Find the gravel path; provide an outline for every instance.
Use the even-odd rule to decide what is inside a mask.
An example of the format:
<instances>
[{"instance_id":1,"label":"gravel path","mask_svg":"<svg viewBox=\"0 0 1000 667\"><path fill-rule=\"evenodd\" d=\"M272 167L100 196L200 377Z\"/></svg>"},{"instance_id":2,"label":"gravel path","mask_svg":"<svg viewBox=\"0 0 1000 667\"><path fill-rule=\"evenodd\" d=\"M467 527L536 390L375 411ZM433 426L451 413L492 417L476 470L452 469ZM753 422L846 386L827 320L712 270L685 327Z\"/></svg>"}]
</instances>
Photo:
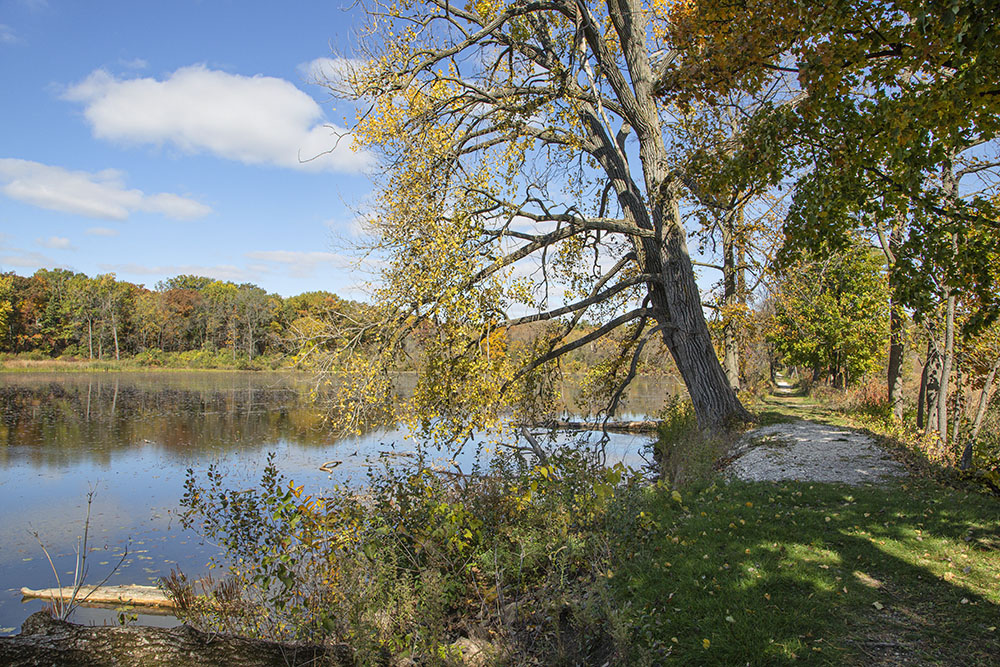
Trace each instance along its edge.
<instances>
[{"instance_id":1,"label":"gravel path","mask_svg":"<svg viewBox=\"0 0 1000 667\"><path fill-rule=\"evenodd\" d=\"M771 425L750 431L740 439L731 454L735 459L730 466L730 473L741 479L751 481L769 481L790 480L845 483L853 485L876 482L891 477L906 476L905 468L891 458L866 435L848 429L804 421Z\"/></svg>"}]
</instances>

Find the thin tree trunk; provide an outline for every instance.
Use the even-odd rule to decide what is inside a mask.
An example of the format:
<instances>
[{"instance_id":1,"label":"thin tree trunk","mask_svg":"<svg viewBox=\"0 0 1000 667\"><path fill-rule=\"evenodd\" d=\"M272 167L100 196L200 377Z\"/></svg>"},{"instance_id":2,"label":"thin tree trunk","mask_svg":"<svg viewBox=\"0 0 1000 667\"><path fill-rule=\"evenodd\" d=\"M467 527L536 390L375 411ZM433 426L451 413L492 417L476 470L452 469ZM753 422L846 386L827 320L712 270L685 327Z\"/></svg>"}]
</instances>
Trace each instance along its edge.
<instances>
[{"instance_id":1,"label":"thin tree trunk","mask_svg":"<svg viewBox=\"0 0 1000 667\"><path fill-rule=\"evenodd\" d=\"M937 397L937 431L942 443L946 444L948 439L948 418L947 403L950 379L954 354L954 332L955 298L954 294L949 288L946 303L945 345L942 357L939 386Z\"/></svg>"},{"instance_id":2,"label":"thin tree trunk","mask_svg":"<svg viewBox=\"0 0 1000 667\"><path fill-rule=\"evenodd\" d=\"M926 403L926 429L930 432L935 432L939 425L938 415L942 356L936 344L932 344L927 363L927 378L925 395Z\"/></svg>"},{"instance_id":3,"label":"thin tree trunk","mask_svg":"<svg viewBox=\"0 0 1000 667\"><path fill-rule=\"evenodd\" d=\"M970 440L977 440L987 409L989 403L993 385L997 374L1000 369L1000 357L994 363L988 375L980 394L974 421L970 434Z\"/></svg>"},{"instance_id":4,"label":"thin tree trunk","mask_svg":"<svg viewBox=\"0 0 1000 667\"><path fill-rule=\"evenodd\" d=\"M896 271L896 258L907 221L905 209L897 207L892 226L887 229L881 224L877 225L878 237L885 257L889 291L890 325L890 343L887 370L887 383L888 399L892 409L892 415L897 420L902 420L903 404L903 387L902 370L904 358L903 325L901 306L896 299L897 278Z\"/></svg>"},{"instance_id":5,"label":"thin tree trunk","mask_svg":"<svg viewBox=\"0 0 1000 667\"><path fill-rule=\"evenodd\" d=\"M119 348L119 344L117 332L117 327L115 315L112 309L111 315L112 323L112 327L115 349L115 357L116 361L120 360Z\"/></svg>"},{"instance_id":6,"label":"thin tree trunk","mask_svg":"<svg viewBox=\"0 0 1000 667\"><path fill-rule=\"evenodd\" d=\"M954 375L955 373L955 392L954 411L951 418L952 426L951 442L957 444L962 420L964 416L965 406L965 398L962 387L963 378L962 375L962 368L963 356L961 352L955 356Z\"/></svg>"},{"instance_id":7,"label":"thin tree trunk","mask_svg":"<svg viewBox=\"0 0 1000 667\"><path fill-rule=\"evenodd\" d=\"M944 294L946 301L945 344L942 362L940 389L938 396L937 416L938 420L937 430L943 444L947 444L948 436L948 417L947 404L954 353L954 337L956 297L954 291L945 278ZM953 202L958 197L958 184L954 171L952 161L956 152L952 150L948 161L942 171L942 189L946 197ZM957 255L957 233L953 232L950 239L953 254Z\"/></svg>"},{"instance_id":8,"label":"thin tree trunk","mask_svg":"<svg viewBox=\"0 0 1000 667\"><path fill-rule=\"evenodd\" d=\"M902 369L905 351L903 341L902 318L894 298L890 296L890 341L887 378L888 384L888 399L892 409L893 418L898 421L902 419L903 409L903 384Z\"/></svg>"},{"instance_id":9,"label":"thin tree trunk","mask_svg":"<svg viewBox=\"0 0 1000 667\"><path fill-rule=\"evenodd\" d=\"M723 362L725 373L731 387L737 392L740 388L740 365L739 352L734 323L732 319L733 312L738 304L737 283L734 240L734 222L735 212L726 215L722 225L723 255L723 338L724 357Z\"/></svg>"},{"instance_id":10,"label":"thin tree trunk","mask_svg":"<svg viewBox=\"0 0 1000 667\"><path fill-rule=\"evenodd\" d=\"M88 340L89 356L89 360L93 361L93 351L92 328L92 319L88 318Z\"/></svg>"},{"instance_id":11,"label":"thin tree trunk","mask_svg":"<svg viewBox=\"0 0 1000 667\"><path fill-rule=\"evenodd\" d=\"M746 244L744 211L741 207L738 213L738 237L734 244L736 248L736 292L739 304L745 308L747 304L748 294L746 278ZM746 370L743 350L737 341L736 347L738 375L741 388L746 380L745 374Z\"/></svg>"},{"instance_id":12,"label":"thin tree trunk","mask_svg":"<svg viewBox=\"0 0 1000 667\"><path fill-rule=\"evenodd\" d=\"M959 467L963 470L969 470L973 463L974 445L977 440L988 406L992 389L997 373L1000 368L1000 357L998 357L991 368L980 393L974 422L964 447Z\"/></svg>"}]
</instances>

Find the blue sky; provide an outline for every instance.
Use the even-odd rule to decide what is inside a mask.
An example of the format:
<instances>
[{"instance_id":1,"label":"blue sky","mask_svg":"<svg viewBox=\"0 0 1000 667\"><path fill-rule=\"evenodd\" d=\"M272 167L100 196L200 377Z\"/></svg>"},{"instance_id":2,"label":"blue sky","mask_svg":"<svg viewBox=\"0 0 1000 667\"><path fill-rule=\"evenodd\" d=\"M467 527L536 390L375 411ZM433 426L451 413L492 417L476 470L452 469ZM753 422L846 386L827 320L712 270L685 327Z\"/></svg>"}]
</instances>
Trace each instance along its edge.
<instances>
[{"instance_id":1,"label":"blue sky","mask_svg":"<svg viewBox=\"0 0 1000 667\"><path fill-rule=\"evenodd\" d=\"M147 285L184 272L255 284L286 296L322 288L357 299L363 274L353 269L342 248L371 189L371 156L350 150L326 125L343 128L354 109L332 100L309 72L326 58L351 56L363 14L345 2L128 1L0 0L0 114L0 270L29 275L39 268L62 267L90 274L113 272L121 279Z\"/></svg>"}]
</instances>

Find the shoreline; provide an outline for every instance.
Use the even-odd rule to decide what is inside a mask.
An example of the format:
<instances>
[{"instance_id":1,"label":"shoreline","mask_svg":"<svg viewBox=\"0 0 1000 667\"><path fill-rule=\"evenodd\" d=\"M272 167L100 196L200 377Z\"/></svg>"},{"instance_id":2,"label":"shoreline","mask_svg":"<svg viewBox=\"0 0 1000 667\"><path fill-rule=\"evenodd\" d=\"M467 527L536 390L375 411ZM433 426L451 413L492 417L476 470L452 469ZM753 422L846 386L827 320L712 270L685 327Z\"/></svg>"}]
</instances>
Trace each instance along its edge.
<instances>
[{"instance_id":1,"label":"shoreline","mask_svg":"<svg viewBox=\"0 0 1000 667\"><path fill-rule=\"evenodd\" d=\"M267 368L209 367L174 365L149 365L136 363L131 360L106 361L46 359L42 360L15 359L0 361L0 375L44 372L67 373L88 373L103 372L112 373L135 372L220 372L259 373L296 373L309 374L313 372L289 367Z\"/></svg>"}]
</instances>

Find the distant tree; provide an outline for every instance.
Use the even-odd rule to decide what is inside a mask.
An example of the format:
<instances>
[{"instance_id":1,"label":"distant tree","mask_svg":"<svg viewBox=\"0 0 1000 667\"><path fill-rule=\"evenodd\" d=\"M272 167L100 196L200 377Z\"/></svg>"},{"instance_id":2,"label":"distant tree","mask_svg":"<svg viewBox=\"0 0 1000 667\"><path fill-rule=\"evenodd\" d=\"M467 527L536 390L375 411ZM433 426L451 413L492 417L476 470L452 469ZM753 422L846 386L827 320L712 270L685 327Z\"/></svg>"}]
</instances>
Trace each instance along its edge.
<instances>
[{"instance_id":1,"label":"distant tree","mask_svg":"<svg viewBox=\"0 0 1000 667\"><path fill-rule=\"evenodd\" d=\"M828 376L836 386L843 387L876 368L888 336L888 289L880 257L867 248L857 245L818 257L803 257L785 268L775 295L775 326L770 339L787 364L806 366L813 371L814 381Z\"/></svg>"},{"instance_id":2,"label":"distant tree","mask_svg":"<svg viewBox=\"0 0 1000 667\"><path fill-rule=\"evenodd\" d=\"M8 348L12 337L10 331L11 319L14 309L13 298L14 300L13 277L11 274L0 274L0 349Z\"/></svg>"},{"instance_id":3,"label":"distant tree","mask_svg":"<svg viewBox=\"0 0 1000 667\"><path fill-rule=\"evenodd\" d=\"M264 290L254 285L245 284L239 286L235 299L235 307L242 332L244 345L249 359L253 359L266 342L266 335L272 322L280 309L278 298L269 294Z\"/></svg>"},{"instance_id":4,"label":"distant tree","mask_svg":"<svg viewBox=\"0 0 1000 667\"><path fill-rule=\"evenodd\" d=\"M203 341L204 328L203 323L203 302L204 298L200 292L192 289L180 288L173 288L162 292L166 317L164 326L163 345L164 349L169 349L178 351L199 348Z\"/></svg>"},{"instance_id":5,"label":"distant tree","mask_svg":"<svg viewBox=\"0 0 1000 667\"><path fill-rule=\"evenodd\" d=\"M193 275L183 274L158 282L156 286L158 291L166 291L179 289L199 291L216 281L211 278Z\"/></svg>"},{"instance_id":6,"label":"distant tree","mask_svg":"<svg viewBox=\"0 0 1000 667\"><path fill-rule=\"evenodd\" d=\"M239 288L232 282L215 281L201 289L201 293L204 299L204 304L207 336L217 348L230 348L234 359L239 346L238 338L239 326L237 306Z\"/></svg>"},{"instance_id":7,"label":"distant tree","mask_svg":"<svg viewBox=\"0 0 1000 667\"><path fill-rule=\"evenodd\" d=\"M137 348L141 350L153 348L163 348L163 335L167 319L164 294L158 291L153 291L142 289L136 294L135 303L135 321L137 341Z\"/></svg>"}]
</instances>

